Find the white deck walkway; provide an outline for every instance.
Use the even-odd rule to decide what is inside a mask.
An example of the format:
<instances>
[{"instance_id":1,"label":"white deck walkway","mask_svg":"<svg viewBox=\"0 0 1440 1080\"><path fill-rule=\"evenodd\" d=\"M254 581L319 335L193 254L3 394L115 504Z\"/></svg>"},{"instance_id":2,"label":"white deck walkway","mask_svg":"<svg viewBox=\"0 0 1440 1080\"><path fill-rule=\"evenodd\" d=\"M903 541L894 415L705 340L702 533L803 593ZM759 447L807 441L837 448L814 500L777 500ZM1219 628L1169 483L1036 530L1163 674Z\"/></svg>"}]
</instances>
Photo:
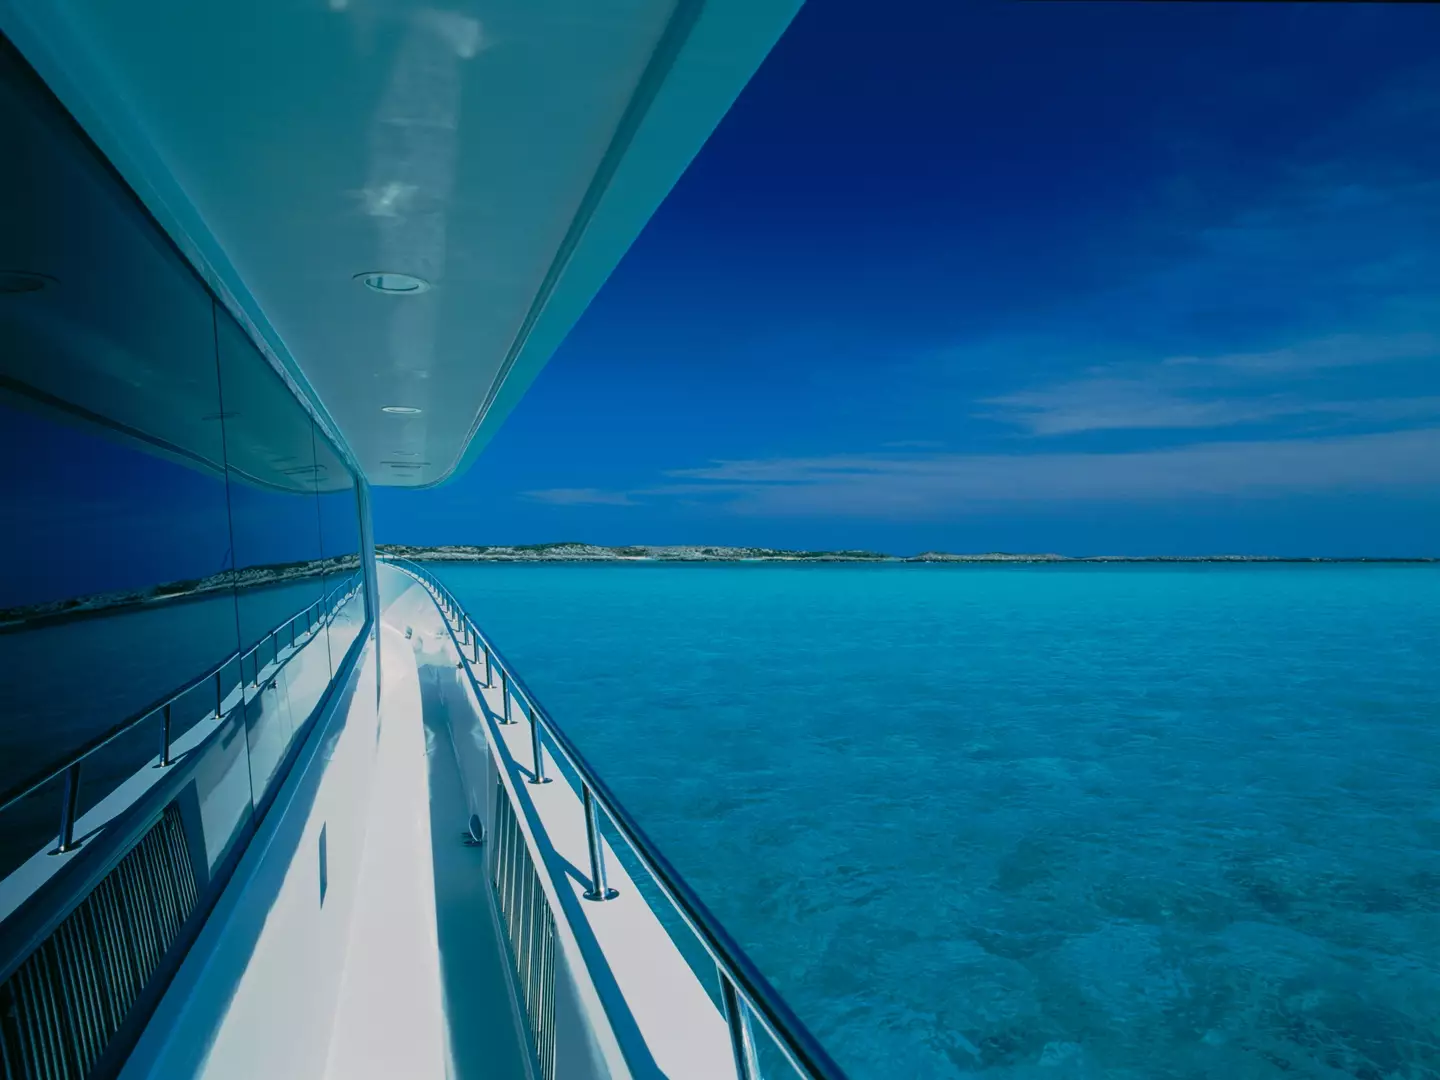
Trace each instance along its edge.
<instances>
[{"instance_id":1,"label":"white deck walkway","mask_svg":"<svg viewBox=\"0 0 1440 1080\"><path fill-rule=\"evenodd\" d=\"M327 1071L332 1080L456 1077L460 1080L520 1080L525 1074L493 919L483 848L465 846L463 829L469 815L444 717L437 714L436 694L423 692L422 679L435 680L434 668L419 669L404 628L434 612L428 595L397 574L382 572L383 689L377 764L346 963Z\"/></svg>"}]
</instances>

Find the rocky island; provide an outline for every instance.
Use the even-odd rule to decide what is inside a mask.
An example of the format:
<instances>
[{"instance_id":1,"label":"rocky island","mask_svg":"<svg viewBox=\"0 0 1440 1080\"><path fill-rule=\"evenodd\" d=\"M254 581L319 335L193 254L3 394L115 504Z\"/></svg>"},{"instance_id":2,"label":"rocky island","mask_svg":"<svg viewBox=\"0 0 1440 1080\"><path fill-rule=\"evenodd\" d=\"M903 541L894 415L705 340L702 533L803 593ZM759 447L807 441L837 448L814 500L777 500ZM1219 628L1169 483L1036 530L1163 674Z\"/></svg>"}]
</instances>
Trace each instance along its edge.
<instances>
[{"instance_id":1,"label":"rocky island","mask_svg":"<svg viewBox=\"0 0 1440 1080\"><path fill-rule=\"evenodd\" d=\"M1291 557L1248 555L1154 556L1068 556L1051 553L956 553L929 551L907 557L864 550L796 550L706 545L648 545L602 546L573 541L528 545L445 545L439 546L377 545L377 552L395 557L431 561L482 562L619 562L632 561L705 562L804 562L1010 564L1098 563L1396 562L1436 562L1434 558L1406 559L1336 559L1321 557Z\"/></svg>"}]
</instances>

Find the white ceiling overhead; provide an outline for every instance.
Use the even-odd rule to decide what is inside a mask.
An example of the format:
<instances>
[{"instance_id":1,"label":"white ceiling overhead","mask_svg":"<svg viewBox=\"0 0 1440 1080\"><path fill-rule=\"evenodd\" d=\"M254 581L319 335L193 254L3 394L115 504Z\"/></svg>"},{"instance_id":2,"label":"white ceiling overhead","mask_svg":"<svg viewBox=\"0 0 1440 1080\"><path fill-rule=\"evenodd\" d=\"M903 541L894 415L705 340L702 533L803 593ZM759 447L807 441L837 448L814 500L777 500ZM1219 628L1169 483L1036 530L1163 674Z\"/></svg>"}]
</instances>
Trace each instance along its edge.
<instances>
[{"instance_id":1,"label":"white ceiling overhead","mask_svg":"<svg viewBox=\"0 0 1440 1080\"><path fill-rule=\"evenodd\" d=\"M71 0L63 4L0 0L0 22L276 365L310 398L373 483L423 487L445 480L477 452L523 393L787 24L799 0L469 0L443 8L400 0L254 0L243 5L181 0Z\"/></svg>"}]
</instances>

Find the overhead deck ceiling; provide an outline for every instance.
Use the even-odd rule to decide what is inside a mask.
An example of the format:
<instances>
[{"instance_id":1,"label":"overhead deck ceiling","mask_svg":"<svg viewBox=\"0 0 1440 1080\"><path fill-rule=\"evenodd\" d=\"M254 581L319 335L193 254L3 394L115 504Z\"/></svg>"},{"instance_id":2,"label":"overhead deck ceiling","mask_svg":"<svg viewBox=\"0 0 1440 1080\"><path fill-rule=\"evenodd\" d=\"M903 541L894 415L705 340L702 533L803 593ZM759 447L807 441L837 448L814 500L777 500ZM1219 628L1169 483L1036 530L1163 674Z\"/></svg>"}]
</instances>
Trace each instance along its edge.
<instances>
[{"instance_id":1,"label":"overhead deck ceiling","mask_svg":"<svg viewBox=\"0 0 1440 1080\"><path fill-rule=\"evenodd\" d=\"M428 486L450 478L483 446L539 371L792 17L799 0L470 0L442 9L404 0L254 0L245 4L197 4L190 0L71 0L63 4L0 0L0 22L222 299L375 484ZM372 271L414 275L430 286L423 292L387 296L357 278Z\"/></svg>"}]
</instances>

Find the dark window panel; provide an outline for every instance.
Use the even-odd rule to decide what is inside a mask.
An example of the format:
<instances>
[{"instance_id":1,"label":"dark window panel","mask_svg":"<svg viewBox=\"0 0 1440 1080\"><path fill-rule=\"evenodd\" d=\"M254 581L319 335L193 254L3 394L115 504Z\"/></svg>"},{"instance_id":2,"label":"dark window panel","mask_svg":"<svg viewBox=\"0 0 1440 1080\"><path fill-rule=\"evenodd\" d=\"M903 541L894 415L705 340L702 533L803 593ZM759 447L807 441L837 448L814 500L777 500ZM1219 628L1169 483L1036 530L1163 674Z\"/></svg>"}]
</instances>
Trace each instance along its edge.
<instances>
[{"instance_id":1,"label":"dark window panel","mask_svg":"<svg viewBox=\"0 0 1440 1080\"><path fill-rule=\"evenodd\" d=\"M232 654L238 647L230 579L230 538L212 300L192 272L45 91L8 49L0 46L0 145L6 148L0 175L0 391L0 454L9 465L0 477L0 791L7 791L72 755L96 737ZM59 816L59 784L0 816L0 876L53 840ZM83 768L81 813L155 754L158 720L94 756ZM210 704L187 700L176 707L175 730L193 726Z\"/></svg>"},{"instance_id":2,"label":"dark window panel","mask_svg":"<svg viewBox=\"0 0 1440 1080\"><path fill-rule=\"evenodd\" d=\"M225 450L236 579L235 602L242 651L252 652L244 666L249 680L246 709L252 783L257 799L275 783L293 741L317 705L330 680L329 647L321 605L327 589L321 549L315 454L311 418L233 319L217 311L217 335L224 417ZM288 621L305 612L292 649Z\"/></svg>"},{"instance_id":3,"label":"dark window panel","mask_svg":"<svg viewBox=\"0 0 1440 1080\"><path fill-rule=\"evenodd\" d=\"M317 484L322 551L325 562L328 594L341 598L362 580L360 561L360 510L355 482L337 450L317 430L316 437ZM342 604L333 602L328 632L333 673L338 670L364 625L364 593L359 591Z\"/></svg>"}]
</instances>

